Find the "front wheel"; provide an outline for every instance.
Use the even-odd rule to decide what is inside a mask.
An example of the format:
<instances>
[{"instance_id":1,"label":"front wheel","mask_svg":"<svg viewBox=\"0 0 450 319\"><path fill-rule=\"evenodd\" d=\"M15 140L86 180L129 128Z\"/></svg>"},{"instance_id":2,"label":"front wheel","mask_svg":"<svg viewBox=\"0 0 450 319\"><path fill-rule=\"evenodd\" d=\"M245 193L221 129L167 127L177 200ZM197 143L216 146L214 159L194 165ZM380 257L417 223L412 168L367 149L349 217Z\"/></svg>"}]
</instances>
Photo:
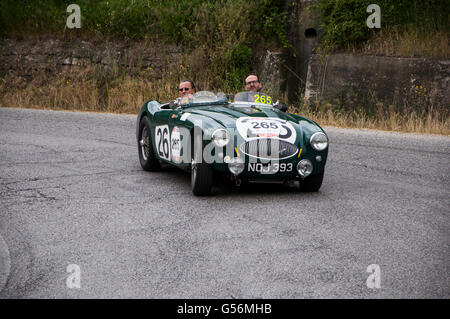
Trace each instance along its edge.
<instances>
[{"instance_id":1,"label":"front wheel","mask_svg":"<svg viewBox=\"0 0 450 319\"><path fill-rule=\"evenodd\" d=\"M143 169L147 171L156 171L160 169L160 164L159 160L155 156L152 144L150 128L150 123L147 117L143 117L140 122L139 129L138 150L140 163Z\"/></svg>"},{"instance_id":2,"label":"front wheel","mask_svg":"<svg viewBox=\"0 0 450 319\"><path fill-rule=\"evenodd\" d=\"M314 175L311 175L299 181L300 187L300 191L305 192L317 192L320 188L322 184L324 175L324 171L322 173Z\"/></svg>"}]
</instances>

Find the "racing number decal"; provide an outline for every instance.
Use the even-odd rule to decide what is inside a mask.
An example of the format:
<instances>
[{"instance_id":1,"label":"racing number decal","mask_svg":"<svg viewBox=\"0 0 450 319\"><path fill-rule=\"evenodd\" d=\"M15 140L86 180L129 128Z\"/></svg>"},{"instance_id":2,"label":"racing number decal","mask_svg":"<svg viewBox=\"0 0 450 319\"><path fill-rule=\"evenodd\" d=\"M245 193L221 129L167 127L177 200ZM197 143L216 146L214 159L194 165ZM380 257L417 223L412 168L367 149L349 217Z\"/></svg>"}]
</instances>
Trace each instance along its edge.
<instances>
[{"instance_id":1,"label":"racing number decal","mask_svg":"<svg viewBox=\"0 0 450 319\"><path fill-rule=\"evenodd\" d=\"M294 126L290 123L288 121L277 118L269 117L241 117L236 120L236 126L239 133L246 141L259 138L275 138L286 141L292 144L296 142L296 132Z\"/></svg>"},{"instance_id":2,"label":"racing number decal","mask_svg":"<svg viewBox=\"0 0 450 319\"><path fill-rule=\"evenodd\" d=\"M279 127L276 122L270 122L262 121L258 122L254 121L251 123L254 129L265 128L279 129Z\"/></svg>"},{"instance_id":3,"label":"racing number decal","mask_svg":"<svg viewBox=\"0 0 450 319\"><path fill-rule=\"evenodd\" d=\"M163 125L161 126L157 126L155 129L155 141L157 149L157 152L160 157L166 159L166 160L170 160L170 149L169 145L170 141L169 129L168 125Z\"/></svg>"},{"instance_id":4,"label":"racing number decal","mask_svg":"<svg viewBox=\"0 0 450 319\"><path fill-rule=\"evenodd\" d=\"M181 152L181 137L179 128L175 126L172 131L171 136L171 146L172 160L176 163L180 163L181 161L181 156L180 158Z\"/></svg>"},{"instance_id":5,"label":"racing number decal","mask_svg":"<svg viewBox=\"0 0 450 319\"><path fill-rule=\"evenodd\" d=\"M257 94L254 95L255 99L254 102L257 103L267 104L271 105L272 104L272 100L270 96L261 95Z\"/></svg>"}]
</instances>

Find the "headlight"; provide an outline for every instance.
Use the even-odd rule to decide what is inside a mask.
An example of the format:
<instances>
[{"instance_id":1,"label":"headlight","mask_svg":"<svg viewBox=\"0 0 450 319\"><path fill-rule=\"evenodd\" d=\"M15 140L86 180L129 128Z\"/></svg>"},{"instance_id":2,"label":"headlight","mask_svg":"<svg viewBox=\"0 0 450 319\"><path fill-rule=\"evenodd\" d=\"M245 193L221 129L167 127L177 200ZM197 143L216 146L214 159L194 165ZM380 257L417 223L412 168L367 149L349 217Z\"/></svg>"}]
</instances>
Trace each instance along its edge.
<instances>
[{"instance_id":1,"label":"headlight","mask_svg":"<svg viewBox=\"0 0 450 319\"><path fill-rule=\"evenodd\" d=\"M311 136L310 141L312 148L318 151L322 151L328 147L328 139L326 135L324 133L320 132L316 132Z\"/></svg>"},{"instance_id":2,"label":"headlight","mask_svg":"<svg viewBox=\"0 0 450 319\"><path fill-rule=\"evenodd\" d=\"M243 159L236 157L229 160L228 165L229 171L234 175L238 175L243 172L243 171L245 167L245 163Z\"/></svg>"},{"instance_id":3,"label":"headlight","mask_svg":"<svg viewBox=\"0 0 450 319\"><path fill-rule=\"evenodd\" d=\"M304 178L305 177L309 176L312 172L313 171L313 167L312 163L308 160L306 159L302 159L297 165L297 170L300 176Z\"/></svg>"},{"instance_id":4,"label":"headlight","mask_svg":"<svg viewBox=\"0 0 450 319\"><path fill-rule=\"evenodd\" d=\"M214 131L212 135L212 140L216 146L220 147L224 147L225 146L229 143L230 139L230 136L227 130L223 129L219 129L215 131Z\"/></svg>"}]
</instances>

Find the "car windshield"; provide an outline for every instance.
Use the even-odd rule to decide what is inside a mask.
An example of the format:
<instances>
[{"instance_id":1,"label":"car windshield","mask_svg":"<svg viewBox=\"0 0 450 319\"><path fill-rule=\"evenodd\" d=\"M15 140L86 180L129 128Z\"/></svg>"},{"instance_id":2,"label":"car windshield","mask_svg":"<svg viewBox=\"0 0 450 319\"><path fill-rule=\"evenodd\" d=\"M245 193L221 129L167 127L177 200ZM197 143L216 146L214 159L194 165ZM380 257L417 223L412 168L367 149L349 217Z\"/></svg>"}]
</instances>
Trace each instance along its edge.
<instances>
[{"instance_id":1,"label":"car windshield","mask_svg":"<svg viewBox=\"0 0 450 319\"><path fill-rule=\"evenodd\" d=\"M180 98L180 104L183 105L204 104L210 104L223 103L227 101L225 94L221 93L215 94L211 92L207 91L200 91L194 94L186 95Z\"/></svg>"},{"instance_id":2,"label":"car windshield","mask_svg":"<svg viewBox=\"0 0 450 319\"><path fill-rule=\"evenodd\" d=\"M256 105L273 106L273 102L272 98L268 95L264 93L248 91L244 92L241 92L236 94L234 98L234 104L237 105L241 104L242 105Z\"/></svg>"}]
</instances>

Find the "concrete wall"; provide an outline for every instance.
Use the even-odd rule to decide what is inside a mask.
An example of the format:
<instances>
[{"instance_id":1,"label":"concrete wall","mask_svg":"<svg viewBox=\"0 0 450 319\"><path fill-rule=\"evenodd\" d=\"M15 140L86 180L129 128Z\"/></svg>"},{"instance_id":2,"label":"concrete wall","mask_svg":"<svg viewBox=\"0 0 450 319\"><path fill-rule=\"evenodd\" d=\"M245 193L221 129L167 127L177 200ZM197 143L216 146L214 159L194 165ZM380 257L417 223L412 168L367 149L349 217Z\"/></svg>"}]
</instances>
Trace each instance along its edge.
<instances>
[{"instance_id":1,"label":"concrete wall","mask_svg":"<svg viewBox=\"0 0 450 319\"><path fill-rule=\"evenodd\" d=\"M288 13L288 26L287 35L292 46L285 52L284 65L280 66L285 79L286 85L282 87L286 92L289 102L293 103L297 102L304 92L306 82L308 66L308 62L313 52L314 48L318 45L320 37L319 31L320 17L318 13L313 7L317 0L301 0L297 1L286 1L286 9Z\"/></svg>"},{"instance_id":2,"label":"concrete wall","mask_svg":"<svg viewBox=\"0 0 450 319\"><path fill-rule=\"evenodd\" d=\"M266 50L264 54L262 54L260 60L258 61L259 67L258 73L263 86L262 92L269 94L277 99L281 99L284 95L285 79L280 71L283 66L283 53L280 51L274 51Z\"/></svg>"},{"instance_id":3,"label":"concrete wall","mask_svg":"<svg viewBox=\"0 0 450 319\"><path fill-rule=\"evenodd\" d=\"M450 61L442 61L419 58L404 58L373 56L362 56L346 54L332 54L325 57L318 55L313 55L309 62L305 98L312 100L318 100L336 105L339 104L348 107L364 106L367 111L376 111L377 106L393 107L398 110L404 105L421 107L432 104L436 107L447 111L450 107Z\"/></svg>"}]
</instances>

